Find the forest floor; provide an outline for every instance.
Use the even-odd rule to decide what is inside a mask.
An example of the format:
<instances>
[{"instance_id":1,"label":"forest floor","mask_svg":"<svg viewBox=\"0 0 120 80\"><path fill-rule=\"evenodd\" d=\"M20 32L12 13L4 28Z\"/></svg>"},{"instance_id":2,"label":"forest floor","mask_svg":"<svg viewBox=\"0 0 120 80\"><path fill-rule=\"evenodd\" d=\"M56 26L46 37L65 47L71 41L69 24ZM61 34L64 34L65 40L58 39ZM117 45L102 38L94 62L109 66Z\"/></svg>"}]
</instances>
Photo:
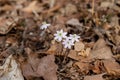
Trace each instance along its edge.
<instances>
[{"instance_id":1,"label":"forest floor","mask_svg":"<svg viewBox=\"0 0 120 80\"><path fill-rule=\"evenodd\" d=\"M0 0L0 80L120 80L120 0Z\"/></svg>"}]
</instances>

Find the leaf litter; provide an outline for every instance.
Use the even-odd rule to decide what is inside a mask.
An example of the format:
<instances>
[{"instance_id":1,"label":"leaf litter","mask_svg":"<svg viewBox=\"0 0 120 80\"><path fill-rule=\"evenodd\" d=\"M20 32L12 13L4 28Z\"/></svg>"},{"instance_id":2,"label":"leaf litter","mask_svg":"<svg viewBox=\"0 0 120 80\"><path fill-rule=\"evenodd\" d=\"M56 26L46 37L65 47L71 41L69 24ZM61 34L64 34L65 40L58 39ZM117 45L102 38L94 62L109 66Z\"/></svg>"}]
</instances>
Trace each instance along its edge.
<instances>
[{"instance_id":1,"label":"leaf litter","mask_svg":"<svg viewBox=\"0 0 120 80\"><path fill-rule=\"evenodd\" d=\"M0 80L58 80L119 80L120 76L120 18L120 0L59 0L37 0L39 1L23 0L18 1L16 0L0 0ZM71 46L71 49L65 49L61 42L54 41L54 34L61 29L66 32L67 32L67 36L74 34L80 36L79 42L75 42L74 46ZM43 22L49 23L51 25L43 30L40 27Z\"/></svg>"}]
</instances>

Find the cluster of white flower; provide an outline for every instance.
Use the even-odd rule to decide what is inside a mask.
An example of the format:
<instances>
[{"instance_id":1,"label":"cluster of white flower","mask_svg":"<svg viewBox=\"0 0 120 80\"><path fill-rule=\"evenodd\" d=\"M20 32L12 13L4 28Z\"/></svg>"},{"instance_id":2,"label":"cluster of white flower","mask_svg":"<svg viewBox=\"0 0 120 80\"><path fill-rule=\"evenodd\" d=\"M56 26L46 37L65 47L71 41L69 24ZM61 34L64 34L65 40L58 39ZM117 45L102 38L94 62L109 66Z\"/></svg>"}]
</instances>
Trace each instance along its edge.
<instances>
[{"instance_id":1,"label":"cluster of white flower","mask_svg":"<svg viewBox=\"0 0 120 80\"><path fill-rule=\"evenodd\" d=\"M75 34L71 34L68 36L67 37L67 32L63 32L62 28L61 30L56 32L54 35L55 36L54 39L59 42L64 41L62 43L64 46L64 48L72 49L70 48L74 45L75 41L78 42L80 37L81 36L79 36ZM52 25L50 24L45 23L47 22L43 22L40 28L41 29L46 29L50 26Z\"/></svg>"},{"instance_id":2,"label":"cluster of white flower","mask_svg":"<svg viewBox=\"0 0 120 80\"><path fill-rule=\"evenodd\" d=\"M53 35L55 36L54 39L58 41L58 42L63 41L62 43L64 46L64 48L72 49L71 48L74 44L76 40L78 42L80 37L81 36L79 36L75 34L72 35L71 33L68 37L67 34L67 32L63 32L62 28L59 32L58 30L56 34ZM62 41L62 39L63 39L63 40Z\"/></svg>"}]
</instances>

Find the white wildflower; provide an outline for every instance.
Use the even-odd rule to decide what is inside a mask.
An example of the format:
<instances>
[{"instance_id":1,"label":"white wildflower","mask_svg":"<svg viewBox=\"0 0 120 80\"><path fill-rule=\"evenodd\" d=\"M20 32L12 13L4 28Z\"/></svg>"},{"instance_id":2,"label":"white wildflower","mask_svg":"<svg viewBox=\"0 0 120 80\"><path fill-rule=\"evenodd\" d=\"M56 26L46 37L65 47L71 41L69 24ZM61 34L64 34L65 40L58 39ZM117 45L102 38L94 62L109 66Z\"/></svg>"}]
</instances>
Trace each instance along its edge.
<instances>
[{"instance_id":1,"label":"white wildflower","mask_svg":"<svg viewBox=\"0 0 120 80\"><path fill-rule=\"evenodd\" d=\"M54 39L60 42L61 40L62 42L62 39L67 37L66 34L67 36L67 32L63 32L62 28L59 32L58 30L56 34L54 34L55 38Z\"/></svg>"},{"instance_id":2,"label":"white wildflower","mask_svg":"<svg viewBox=\"0 0 120 80\"><path fill-rule=\"evenodd\" d=\"M71 35L73 34L70 34L70 38L74 43L75 41L78 42L80 37L81 36L79 36L75 34Z\"/></svg>"},{"instance_id":3,"label":"white wildflower","mask_svg":"<svg viewBox=\"0 0 120 80\"><path fill-rule=\"evenodd\" d=\"M43 22L40 28L41 29L46 29L50 26L52 25L45 22Z\"/></svg>"},{"instance_id":4,"label":"white wildflower","mask_svg":"<svg viewBox=\"0 0 120 80\"><path fill-rule=\"evenodd\" d=\"M63 43L61 43L65 46L63 47L66 48L71 49L71 48L74 44L72 40L68 37L64 40L63 39Z\"/></svg>"}]
</instances>

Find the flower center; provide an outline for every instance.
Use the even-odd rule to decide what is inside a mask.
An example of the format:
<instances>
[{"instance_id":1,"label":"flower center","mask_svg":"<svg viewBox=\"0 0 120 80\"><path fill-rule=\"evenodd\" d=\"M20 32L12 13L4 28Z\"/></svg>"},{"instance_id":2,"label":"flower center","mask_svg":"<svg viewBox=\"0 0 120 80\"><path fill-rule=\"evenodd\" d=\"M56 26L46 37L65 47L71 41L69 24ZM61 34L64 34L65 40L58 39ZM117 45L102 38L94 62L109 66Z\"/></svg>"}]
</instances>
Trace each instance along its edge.
<instances>
[{"instance_id":1,"label":"flower center","mask_svg":"<svg viewBox=\"0 0 120 80\"><path fill-rule=\"evenodd\" d=\"M77 37L75 36L74 34L73 38Z\"/></svg>"},{"instance_id":2,"label":"flower center","mask_svg":"<svg viewBox=\"0 0 120 80\"><path fill-rule=\"evenodd\" d=\"M59 33L59 36L62 36L62 33Z\"/></svg>"},{"instance_id":3,"label":"flower center","mask_svg":"<svg viewBox=\"0 0 120 80\"><path fill-rule=\"evenodd\" d=\"M44 25L48 23L44 22L41 24L45 24Z\"/></svg>"},{"instance_id":4,"label":"flower center","mask_svg":"<svg viewBox=\"0 0 120 80\"><path fill-rule=\"evenodd\" d=\"M69 40L67 43L68 44L70 44Z\"/></svg>"}]
</instances>

